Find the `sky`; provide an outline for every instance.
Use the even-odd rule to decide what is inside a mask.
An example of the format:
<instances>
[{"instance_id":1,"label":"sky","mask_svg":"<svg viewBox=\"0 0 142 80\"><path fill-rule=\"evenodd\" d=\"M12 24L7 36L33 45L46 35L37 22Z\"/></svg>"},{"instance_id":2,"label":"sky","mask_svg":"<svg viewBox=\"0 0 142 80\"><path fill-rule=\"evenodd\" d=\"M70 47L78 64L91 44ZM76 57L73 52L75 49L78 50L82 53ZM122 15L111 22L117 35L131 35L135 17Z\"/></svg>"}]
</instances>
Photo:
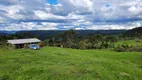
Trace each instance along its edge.
<instances>
[{"instance_id":1,"label":"sky","mask_svg":"<svg viewBox=\"0 0 142 80\"><path fill-rule=\"evenodd\" d=\"M78 30L101 30L120 29L131 29L137 27L141 27L142 25L142 0L0 0L0 30L67 30L71 29Z\"/></svg>"}]
</instances>

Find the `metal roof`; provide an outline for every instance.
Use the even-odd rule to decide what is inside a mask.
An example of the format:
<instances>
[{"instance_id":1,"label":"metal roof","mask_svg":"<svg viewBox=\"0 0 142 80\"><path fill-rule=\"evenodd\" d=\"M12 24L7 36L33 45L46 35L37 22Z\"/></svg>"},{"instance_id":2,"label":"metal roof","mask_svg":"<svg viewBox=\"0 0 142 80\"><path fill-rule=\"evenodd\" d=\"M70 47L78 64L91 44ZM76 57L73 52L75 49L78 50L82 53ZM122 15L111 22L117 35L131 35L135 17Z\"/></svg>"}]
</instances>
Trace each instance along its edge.
<instances>
[{"instance_id":1,"label":"metal roof","mask_svg":"<svg viewBox=\"0 0 142 80\"><path fill-rule=\"evenodd\" d=\"M16 39L12 40L8 40L7 39L8 43L13 44L21 44L30 43L41 42L39 39L35 38L31 38L27 39Z\"/></svg>"}]
</instances>

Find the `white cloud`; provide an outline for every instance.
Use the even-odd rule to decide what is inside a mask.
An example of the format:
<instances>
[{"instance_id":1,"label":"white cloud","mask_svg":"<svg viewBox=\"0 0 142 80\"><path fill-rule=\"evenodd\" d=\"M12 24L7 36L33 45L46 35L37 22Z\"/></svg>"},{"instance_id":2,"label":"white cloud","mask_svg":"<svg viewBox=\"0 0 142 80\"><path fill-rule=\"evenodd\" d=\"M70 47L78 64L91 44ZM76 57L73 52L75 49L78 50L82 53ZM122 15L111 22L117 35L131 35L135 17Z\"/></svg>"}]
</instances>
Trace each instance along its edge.
<instances>
[{"instance_id":1,"label":"white cloud","mask_svg":"<svg viewBox=\"0 0 142 80\"><path fill-rule=\"evenodd\" d=\"M71 29L75 26L63 26L64 29L68 29L69 28Z\"/></svg>"},{"instance_id":2,"label":"white cloud","mask_svg":"<svg viewBox=\"0 0 142 80\"><path fill-rule=\"evenodd\" d=\"M3 23L5 21L4 18L0 17L0 23Z\"/></svg>"},{"instance_id":3,"label":"white cloud","mask_svg":"<svg viewBox=\"0 0 142 80\"><path fill-rule=\"evenodd\" d=\"M42 22L41 24L43 25L40 25L40 28L38 25L37 30L57 30L58 28L57 29L57 25L58 24L54 23Z\"/></svg>"},{"instance_id":4,"label":"white cloud","mask_svg":"<svg viewBox=\"0 0 142 80\"><path fill-rule=\"evenodd\" d=\"M100 25L96 25L88 26L87 29L92 30L100 30L98 29L105 30L113 30L117 29L115 30L119 29L117 30L122 29L126 29L126 30L138 27L142 26L141 25L140 23L134 22L134 23L120 24L112 24L108 25L104 24Z\"/></svg>"},{"instance_id":5,"label":"white cloud","mask_svg":"<svg viewBox=\"0 0 142 80\"><path fill-rule=\"evenodd\" d=\"M93 9L93 4L92 0L59 0L59 5L60 3L63 7L64 11L70 12L83 13L87 13L92 11Z\"/></svg>"},{"instance_id":6,"label":"white cloud","mask_svg":"<svg viewBox=\"0 0 142 80\"><path fill-rule=\"evenodd\" d=\"M138 26L138 27L142 25L142 1L140 0L58 0L58 4L52 5L48 3L47 4L47 0L0 0L0 23L7 24L3 27L0 27L0 29L11 30L30 30L39 29L37 30L44 29L48 30L59 29L107 29L130 29L135 27ZM37 24L38 22L42 24L41 25ZM35 21L33 20L37 20L37 22Z\"/></svg>"},{"instance_id":7,"label":"white cloud","mask_svg":"<svg viewBox=\"0 0 142 80\"><path fill-rule=\"evenodd\" d=\"M75 30L86 30L83 28L75 28Z\"/></svg>"},{"instance_id":8,"label":"white cloud","mask_svg":"<svg viewBox=\"0 0 142 80\"><path fill-rule=\"evenodd\" d=\"M24 19L24 15L20 14L19 13L20 10L24 9L22 6L18 5L8 6L0 5L0 10L2 10L6 12L4 15L7 17L11 19L17 20Z\"/></svg>"},{"instance_id":9,"label":"white cloud","mask_svg":"<svg viewBox=\"0 0 142 80\"><path fill-rule=\"evenodd\" d=\"M9 31L14 30L56 30L59 28L55 27L58 25L54 23L48 23L44 22L39 25L37 23L31 22L22 22L18 24L15 23L11 24L10 24L5 27L1 29L0 30L11 30Z\"/></svg>"},{"instance_id":10,"label":"white cloud","mask_svg":"<svg viewBox=\"0 0 142 80\"><path fill-rule=\"evenodd\" d=\"M128 10L131 12L135 11L137 8L135 6L131 6Z\"/></svg>"},{"instance_id":11,"label":"white cloud","mask_svg":"<svg viewBox=\"0 0 142 80\"><path fill-rule=\"evenodd\" d=\"M37 10L39 11L34 11L35 15L35 17L38 17L36 18L42 20L55 19L64 19L64 17L55 15L51 13L47 13L43 11Z\"/></svg>"},{"instance_id":12,"label":"white cloud","mask_svg":"<svg viewBox=\"0 0 142 80\"><path fill-rule=\"evenodd\" d=\"M2 29L4 30L32 30L33 28L36 24L34 23L30 23L32 22L26 23L23 22L19 24L14 23L10 24L7 26Z\"/></svg>"}]
</instances>

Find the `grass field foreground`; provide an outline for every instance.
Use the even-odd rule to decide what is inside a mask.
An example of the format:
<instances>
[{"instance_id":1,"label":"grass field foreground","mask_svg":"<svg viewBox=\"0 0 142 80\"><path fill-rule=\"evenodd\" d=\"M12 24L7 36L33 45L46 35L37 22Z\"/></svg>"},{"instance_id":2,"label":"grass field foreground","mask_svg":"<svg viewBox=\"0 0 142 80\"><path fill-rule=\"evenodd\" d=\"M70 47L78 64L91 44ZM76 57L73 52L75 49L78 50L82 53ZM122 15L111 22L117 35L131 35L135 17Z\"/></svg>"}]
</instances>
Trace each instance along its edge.
<instances>
[{"instance_id":1,"label":"grass field foreground","mask_svg":"<svg viewBox=\"0 0 142 80\"><path fill-rule=\"evenodd\" d=\"M38 50L30 50L26 49L16 50L10 50L0 49L0 80L142 80L142 53L138 52L117 52L110 50L81 50L71 49L59 48L49 47L45 47Z\"/></svg>"}]
</instances>

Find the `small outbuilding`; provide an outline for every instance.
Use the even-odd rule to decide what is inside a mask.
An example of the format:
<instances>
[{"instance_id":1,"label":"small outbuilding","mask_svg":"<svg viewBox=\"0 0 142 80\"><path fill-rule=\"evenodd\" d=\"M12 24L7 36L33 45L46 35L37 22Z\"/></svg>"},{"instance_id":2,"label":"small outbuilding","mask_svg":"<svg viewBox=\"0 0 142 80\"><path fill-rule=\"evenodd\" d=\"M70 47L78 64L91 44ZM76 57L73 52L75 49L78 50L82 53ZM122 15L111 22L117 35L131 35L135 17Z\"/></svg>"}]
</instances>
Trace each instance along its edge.
<instances>
[{"instance_id":1,"label":"small outbuilding","mask_svg":"<svg viewBox=\"0 0 142 80\"><path fill-rule=\"evenodd\" d=\"M30 44L37 44L41 42L42 41L36 38L30 38L28 39L19 39L7 40L8 46L9 44L9 49L14 48L28 48Z\"/></svg>"}]
</instances>

